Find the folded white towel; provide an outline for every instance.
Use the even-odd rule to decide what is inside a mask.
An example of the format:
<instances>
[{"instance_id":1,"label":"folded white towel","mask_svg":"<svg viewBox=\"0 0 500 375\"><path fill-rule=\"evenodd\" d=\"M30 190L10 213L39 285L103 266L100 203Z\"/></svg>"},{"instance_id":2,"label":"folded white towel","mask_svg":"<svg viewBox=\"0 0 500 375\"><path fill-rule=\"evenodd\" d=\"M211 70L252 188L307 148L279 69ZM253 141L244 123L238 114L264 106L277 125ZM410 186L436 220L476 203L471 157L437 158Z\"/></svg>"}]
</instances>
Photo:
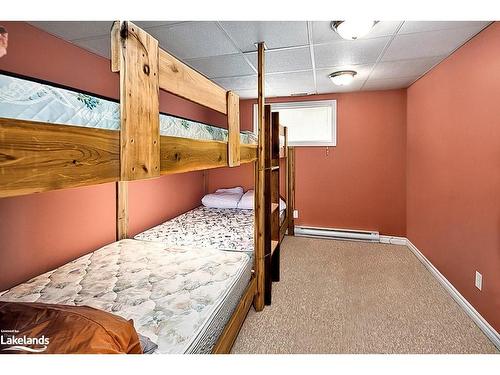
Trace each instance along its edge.
<instances>
[{"instance_id":1,"label":"folded white towel","mask_svg":"<svg viewBox=\"0 0 500 375\"><path fill-rule=\"evenodd\" d=\"M242 193L215 192L215 193L205 195L202 199L202 203L205 207L214 208L237 208L238 203L242 197Z\"/></svg>"},{"instance_id":2,"label":"folded white towel","mask_svg":"<svg viewBox=\"0 0 500 375\"><path fill-rule=\"evenodd\" d=\"M242 187L235 187L233 188L224 188L218 189L217 188L216 193L237 193L242 195L244 191Z\"/></svg>"}]
</instances>

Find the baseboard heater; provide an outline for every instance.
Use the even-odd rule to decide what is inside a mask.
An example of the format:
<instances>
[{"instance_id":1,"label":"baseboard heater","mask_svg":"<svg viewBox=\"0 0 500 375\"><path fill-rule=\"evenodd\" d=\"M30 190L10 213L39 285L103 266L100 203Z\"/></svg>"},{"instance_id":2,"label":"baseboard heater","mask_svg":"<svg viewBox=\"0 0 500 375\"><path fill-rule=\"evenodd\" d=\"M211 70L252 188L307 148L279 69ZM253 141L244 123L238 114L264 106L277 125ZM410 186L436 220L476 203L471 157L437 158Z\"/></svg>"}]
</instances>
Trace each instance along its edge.
<instances>
[{"instance_id":1,"label":"baseboard heater","mask_svg":"<svg viewBox=\"0 0 500 375\"><path fill-rule=\"evenodd\" d=\"M373 231L350 230L348 229L326 228L298 226L297 226L295 228L295 235L299 236L314 237L335 239L348 240L355 240L368 241L379 242L380 239L379 232Z\"/></svg>"}]
</instances>

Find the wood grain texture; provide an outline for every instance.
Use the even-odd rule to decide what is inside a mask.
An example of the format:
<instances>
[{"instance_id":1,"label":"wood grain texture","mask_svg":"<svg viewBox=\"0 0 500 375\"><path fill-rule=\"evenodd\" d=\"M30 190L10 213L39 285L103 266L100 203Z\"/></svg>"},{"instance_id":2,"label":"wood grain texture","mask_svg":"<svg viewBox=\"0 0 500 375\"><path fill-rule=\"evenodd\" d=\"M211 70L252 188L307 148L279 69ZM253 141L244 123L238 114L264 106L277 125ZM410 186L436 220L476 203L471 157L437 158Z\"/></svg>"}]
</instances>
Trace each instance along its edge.
<instances>
[{"instance_id":1,"label":"wood grain texture","mask_svg":"<svg viewBox=\"0 0 500 375\"><path fill-rule=\"evenodd\" d=\"M201 140L167 136L160 136L160 157L161 175L168 174L200 170L227 166L227 142Z\"/></svg>"},{"instance_id":2,"label":"wood grain texture","mask_svg":"<svg viewBox=\"0 0 500 375\"><path fill-rule=\"evenodd\" d=\"M169 136L160 136L160 159L161 175L208 169L228 166L228 154L227 150L228 146L227 142L208 140L202 140ZM242 153L241 163L247 163L255 161L257 148L255 145L241 145Z\"/></svg>"},{"instance_id":3,"label":"wood grain texture","mask_svg":"<svg viewBox=\"0 0 500 375\"><path fill-rule=\"evenodd\" d=\"M120 32L121 41L120 58L120 97L121 119L121 180L135 180L160 176L159 125L158 42L147 33L130 22L122 22Z\"/></svg>"},{"instance_id":4,"label":"wood grain texture","mask_svg":"<svg viewBox=\"0 0 500 375\"><path fill-rule=\"evenodd\" d=\"M0 118L0 197L5 197L108 182L119 180L119 132L110 130L79 127L75 126L50 124L31 121Z\"/></svg>"},{"instance_id":5,"label":"wood grain texture","mask_svg":"<svg viewBox=\"0 0 500 375\"><path fill-rule=\"evenodd\" d=\"M117 197L116 201L117 207L117 232L116 234L117 240L128 238L128 224L129 220L128 209L128 181L117 181L116 191Z\"/></svg>"},{"instance_id":6,"label":"wood grain texture","mask_svg":"<svg viewBox=\"0 0 500 375\"><path fill-rule=\"evenodd\" d=\"M254 303L254 307L256 311L260 311L264 309L265 281L265 240L264 236L265 226L265 199L264 195L265 189L265 150L264 127L264 97L265 93L264 70L265 65L264 52L264 43L259 43L258 46L258 152L257 164L255 170L255 184L254 207L255 222L254 233L255 270L257 287Z\"/></svg>"},{"instance_id":7,"label":"wood grain texture","mask_svg":"<svg viewBox=\"0 0 500 375\"><path fill-rule=\"evenodd\" d=\"M226 96L226 90L166 52L160 49L159 54L159 82L160 88L181 97L210 108L227 115Z\"/></svg>"},{"instance_id":8,"label":"wood grain texture","mask_svg":"<svg viewBox=\"0 0 500 375\"><path fill-rule=\"evenodd\" d=\"M240 124L239 101L239 96L234 93L230 91L227 94L227 107L228 129L228 163L229 167L240 166Z\"/></svg>"},{"instance_id":9,"label":"wood grain texture","mask_svg":"<svg viewBox=\"0 0 500 375\"><path fill-rule=\"evenodd\" d=\"M252 162L257 160L257 156L258 146L256 145L250 144L240 144L240 163L245 163Z\"/></svg>"},{"instance_id":10,"label":"wood grain texture","mask_svg":"<svg viewBox=\"0 0 500 375\"><path fill-rule=\"evenodd\" d=\"M230 320L227 324L218 340L213 348L212 353L217 354L225 354L230 353L231 349L252 304L256 291L256 280L253 276L243 296L232 315Z\"/></svg>"},{"instance_id":11,"label":"wood grain texture","mask_svg":"<svg viewBox=\"0 0 500 375\"><path fill-rule=\"evenodd\" d=\"M294 236L294 227L295 227L294 223L293 212L295 208L295 147L289 147L288 154L287 165L288 181L288 185L289 199L287 203L288 209L288 234Z\"/></svg>"}]
</instances>

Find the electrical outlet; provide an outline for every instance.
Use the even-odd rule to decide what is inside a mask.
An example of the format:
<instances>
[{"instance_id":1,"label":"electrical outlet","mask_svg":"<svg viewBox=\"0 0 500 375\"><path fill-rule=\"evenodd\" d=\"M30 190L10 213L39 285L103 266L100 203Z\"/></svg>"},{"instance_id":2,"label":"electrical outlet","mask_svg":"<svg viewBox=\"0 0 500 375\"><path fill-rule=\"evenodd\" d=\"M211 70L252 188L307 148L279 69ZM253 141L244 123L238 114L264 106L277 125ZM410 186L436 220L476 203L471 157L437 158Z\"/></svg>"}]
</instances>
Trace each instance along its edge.
<instances>
[{"instance_id":1,"label":"electrical outlet","mask_svg":"<svg viewBox=\"0 0 500 375\"><path fill-rule=\"evenodd\" d=\"M294 210L293 213L293 218L296 219L299 217L299 212L298 210Z\"/></svg>"},{"instance_id":2,"label":"electrical outlet","mask_svg":"<svg viewBox=\"0 0 500 375\"><path fill-rule=\"evenodd\" d=\"M476 270L475 277L475 286L480 290L482 290L482 274L477 271Z\"/></svg>"}]
</instances>

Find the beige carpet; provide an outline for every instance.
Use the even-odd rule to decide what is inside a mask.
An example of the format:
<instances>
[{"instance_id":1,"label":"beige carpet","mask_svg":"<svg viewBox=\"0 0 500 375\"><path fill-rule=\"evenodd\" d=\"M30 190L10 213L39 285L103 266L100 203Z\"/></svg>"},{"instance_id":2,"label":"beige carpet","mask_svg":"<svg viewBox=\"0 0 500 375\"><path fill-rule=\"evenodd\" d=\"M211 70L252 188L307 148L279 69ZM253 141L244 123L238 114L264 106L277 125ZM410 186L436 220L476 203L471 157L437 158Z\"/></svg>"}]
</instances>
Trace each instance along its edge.
<instances>
[{"instance_id":1,"label":"beige carpet","mask_svg":"<svg viewBox=\"0 0 500 375\"><path fill-rule=\"evenodd\" d=\"M260 313L251 309L233 348L232 353L497 353L495 347L408 249L403 246L341 241L312 239L301 237L286 237L281 250L282 264L281 282L273 284L273 304Z\"/></svg>"}]
</instances>

